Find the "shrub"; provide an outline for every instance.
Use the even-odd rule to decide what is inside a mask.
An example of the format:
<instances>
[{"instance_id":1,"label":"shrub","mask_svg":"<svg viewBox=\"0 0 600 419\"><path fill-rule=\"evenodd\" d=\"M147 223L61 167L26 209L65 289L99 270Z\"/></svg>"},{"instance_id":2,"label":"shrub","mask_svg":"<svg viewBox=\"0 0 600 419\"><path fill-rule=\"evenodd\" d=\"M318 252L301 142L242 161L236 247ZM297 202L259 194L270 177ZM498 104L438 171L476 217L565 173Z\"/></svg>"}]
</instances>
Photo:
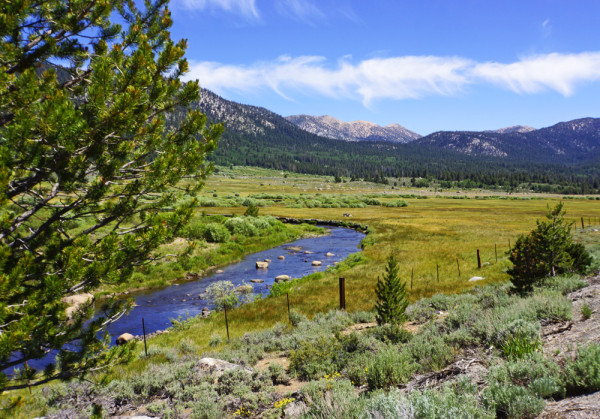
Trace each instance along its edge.
<instances>
[{"instance_id":1,"label":"shrub","mask_svg":"<svg viewBox=\"0 0 600 419\"><path fill-rule=\"evenodd\" d=\"M539 323L528 322L522 319L518 319L509 323L503 328L499 332L496 339L497 343L502 349L507 358L523 358L524 356L534 352L538 352L541 350L540 327Z\"/></svg>"},{"instance_id":2,"label":"shrub","mask_svg":"<svg viewBox=\"0 0 600 419\"><path fill-rule=\"evenodd\" d=\"M413 373L417 370L417 366L408 354L399 352L395 346L387 346L373 356L371 360L366 367L366 378L368 386L370 390L387 388L408 382L412 376Z\"/></svg>"},{"instance_id":3,"label":"shrub","mask_svg":"<svg viewBox=\"0 0 600 419\"><path fill-rule=\"evenodd\" d=\"M315 379L326 374L333 374L336 370L336 361L342 345L334 337L320 336L314 342L313 340L301 342L299 348L290 352L290 363L289 370L302 380Z\"/></svg>"},{"instance_id":4,"label":"shrub","mask_svg":"<svg viewBox=\"0 0 600 419\"><path fill-rule=\"evenodd\" d=\"M398 325L387 324L369 330L368 333L374 337L378 340L384 343L396 344L405 343L409 342L412 339L413 335L409 332Z\"/></svg>"},{"instance_id":5,"label":"shrub","mask_svg":"<svg viewBox=\"0 0 600 419\"><path fill-rule=\"evenodd\" d=\"M204 235L204 239L209 242L218 243L223 243L228 241L231 236L227 228L223 225L219 223L208 223L205 227Z\"/></svg>"},{"instance_id":6,"label":"shrub","mask_svg":"<svg viewBox=\"0 0 600 419\"><path fill-rule=\"evenodd\" d=\"M396 200L385 203L386 208L387 207L404 207L408 206L408 203L406 201L402 200Z\"/></svg>"},{"instance_id":7,"label":"shrub","mask_svg":"<svg viewBox=\"0 0 600 419\"><path fill-rule=\"evenodd\" d=\"M554 361L545 358L541 353L533 353L520 359L513 358L506 362L502 362L490 368L487 379L490 385L518 385L528 388L532 394L543 398L555 396L556 397L564 397L565 389L560 368Z\"/></svg>"},{"instance_id":8,"label":"shrub","mask_svg":"<svg viewBox=\"0 0 600 419\"><path fill-rule=\"evenodd\" d=\"M232 234L237 235L248 237L252 237L258 235L258 230L248 218L240 217L234 217L227 220L224 224L227 228Z\"/></svg>"},{"instance_id":9,"label":"shrub","mask_svg":"<svg viewBox=\"0 0 600 419\"><path fill-rule=\"evenodd\" d=\"M285 371L284 367L282 365L275 363L271 363L268 368L268 375L274 384L282 384L286 385L290 383L290 378Z\"/></svg>"},{"instance_id":10,"label":"shrub","mask_svg":"<svg viewBox=\"0 0 600 419\"><path fill-rule=\"evenodd\" d=\"M584 302L582 305L581 310L581 314L583 319L586 320L590 318L593 312L591 308L587 303L588 302Z\"/></svg>"},{"instance_id":11,"label":"shrub","mask_svg":"<svg viewBox=\"0 0 600 419\"><path fill-rule=\"evenodd\" d=\"M544 409L545 403L541 398L537 397L524 387L520 386L501 384L494 383L484 390L484 401L487 406L495 410L498 417L521 418L532 418L538 415Z\"/></svg>"},{"instance_id":12,"label":"shrub","mask_svg":"<svg viewBox=\"0 0 600 419\"><path fill-rule=\"evenodd\" d=\"M438 370L446 366L454 357L452 348L447 345L438 331L434 329L417 334L404 348L403 352L410 356L413 361L419 365L419 371L424 372Z\"/></svg>"},{"instance_id":13,"label":"shrub","mask_svg":"<svg viewBox=\"0 0 600 419\"><path fill-rule=\"evenodd\" d=\"M311 382L302 388L301 392L308 407L308 411L302 416L309 418L324 418L339 419L358 418L361 411L361 401L358 397L352 384L347 380L321 380Z\"/></svg>"},{"instance_id":14,"label":"shrub","mask_svg":"<svg viewBox=\"0 0 600 419\"><path fill-rule=\"evenodd\" d=\"M567 364L565 371L565 380L568 393L573 394L590 393L600 390L600 344L593 343L588 345L578 348L576 359Z\"/></svg>"},{"instance_id":15,"label":"shrub","mask_svg":"<svg viewBox=\"0 0 600 419\"><path fill-rule=\"evenodd\" d=\"M289 314L289 318L290 322L293 326L298 326L301 322L306 321L308 320L306 316L303 314L294 309L291 309Z\"/></svg>"}]
</instances>

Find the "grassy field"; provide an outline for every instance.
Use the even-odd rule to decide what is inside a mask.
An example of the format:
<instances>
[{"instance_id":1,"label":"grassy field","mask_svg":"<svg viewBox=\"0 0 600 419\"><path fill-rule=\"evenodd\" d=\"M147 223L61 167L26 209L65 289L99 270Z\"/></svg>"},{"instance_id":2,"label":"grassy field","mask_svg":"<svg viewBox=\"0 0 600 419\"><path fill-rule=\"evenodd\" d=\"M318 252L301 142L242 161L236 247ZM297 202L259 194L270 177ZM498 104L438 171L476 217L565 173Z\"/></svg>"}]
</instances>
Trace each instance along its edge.
<instances>
[{"instance_id":1,"label":"grassy field","mask_svg":"<svg viewBox=\"0 0 600 419\"><path fill-rule=\"evenodd\" d=\"M365 208L286 208L284 203L260 208L260 214L287 217L347 221L368 225L370 233L365 241L364 262L344 271L332 270L293 286L290 295L291 307L309 317L338 307L338 276L346 277L346 306L348 311L372 310L375 302L374 289L378 275L382 274L386 259L392 252L397 258L412 301L439 293L455 293L481 285L509 280L505 270L509 265L506 253L510 241L535 227L536 220L543 218L549 208L559 201L559 197L545 196L521 196L517 199L475 199L476 195L483 196L482 191L470 191L470 199L454 199L453 195L442 197L431 196L427 199L407 198L408 206L400 208L369 206ZM261 169L244 168L228 172L224 170L209 180L204 193L220 197L237 193L243 196L268 192L294 195L294 188L301 184L305 194L318 193L331 186L329 193L346 194L392 193L409 195L418 192L412 189L392 190L388 186L359 182L335 184L328 178L291 174L287 179L278 173ZM265 329L277 323L287 321L287 301L285 295L261 300L237 308L229 314L229 330L232 338L241 336L247 332ZM190 320L184 330L162 335L152 340L152 344L161 347L176 346L185 337L202 351L207 349L211 339L226 337L223 313L214 313L210 318ZM581 217L600 218L600 207L595 200L573 199L566 202L567 216L574 221ZM209 213L222 214L243 213L244 207L211 207L204 210ZM118 371L120 376L125 370L132 374L146 367L147 360L141 359ZM482 269L477 268L477 248L481 252ZM589 229L591 236L588 240L594 242L596 233ZM468 281L475 276L486 278L475 282ZM351 213L351 218L344 217L343 213ZM414 272L411 290L411 271ZM460 267L460 277L458 273L457 260Z\"/></svg>"},{"instance_id":2,"label":"grassy field","mask_svg":"<svg viewBox=\"0 0 600 419\"><path fill-rule=\"evenodd\" d=\"M344 264L292 285L289 296L292 308L310 318L338 306L338 276L346 277L346 307L349 312L372 310L375 302L374 289L378 276L383 273L386 258L391 254L397 257L402 277L406 282L411 302L440 293L456 293L480 285L508 281L506 269L509 265L506 252L519 235L534 229L536 220L543 218L549 207L553 207L561 198L556 196L510 195L479 191L444 191L401 188L364 182L334 183L332 178L282 173L264 169L244 168L220 168L219 172L209 179L200 197L213 199L242 198L258 194L286 194L283 199L271 200L260 208L260 214L294 218L348 221L369 226L369 233L364 242L363 258L355 266L349 267ZM183 339L198 352L217 351L224 346L226 338L223 313L213 313L209 318L188 320L171 332L151 339L149 345L154 348L179 347ZM287 296L263 298L229 312L229 330L232 338L287 322ZM404 207L389 207L382 205L368 205L362 208L290 208L286 203L302 194L318 197L327 194L333 196L361 196L376 195L382 203L401 198L409 204ZM597 245L600 233L590 223L597 226L600 215L600 204L593 198L566 199L567 217L580 225L580 218L584 217L587 232L582 239L589 245ZM157 356L150 359L139 356L135 361L107 373L107 379L136 375L150 365L167 361L166 357ZM224 207L204 207L197 211L211 214L243 214L245 207L239 205ZM477 267L477 250L481 252L482 268ZM252 245L249 239L247 247L259 250L265 245ZM474 277L483 277L478 281L468 281Z\"/></svg>"}]
</instances>

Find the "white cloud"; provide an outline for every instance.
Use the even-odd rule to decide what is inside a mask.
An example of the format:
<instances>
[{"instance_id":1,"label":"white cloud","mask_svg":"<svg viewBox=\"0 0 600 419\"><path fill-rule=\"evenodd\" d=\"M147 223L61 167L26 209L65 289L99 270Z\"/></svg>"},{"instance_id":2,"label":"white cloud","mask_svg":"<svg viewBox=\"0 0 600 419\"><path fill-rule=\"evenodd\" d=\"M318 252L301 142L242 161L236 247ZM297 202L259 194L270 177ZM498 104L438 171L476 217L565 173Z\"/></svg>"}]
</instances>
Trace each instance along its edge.
<instances>
[{"instance_id":1,"label":"white cloud","mask_svg":"<svg viewBox=\"0 0 600 419\"><path fill-rule=\"evenodd\" d=\"M247 18L258 19L259 17L259 13L254 0L179 0L178 2L188 9L192 10L221 9L227 12L238 13Z\"/></svg>"},{"instance_id":2,"label":"white cloud","mask_svg":"<svg viewBox=\"0 0 600 419\"><path fill-rule=\"evenodd\" d=\"M277 11L284 16L294 18L307 23L312 23L316 19L323 19L325 16L315 4L306 0L276 0L275 6Z\"/></svg>"},{"instance_id":3,"label":"white cloud","mask_svg":"<svg viewBox=\"0 0 600 419\"><path fill-rule=\"evenodd\" d=\"M488 63L477 64L472 71L473 76L504 87L517 93L537 93L548 89L553 90L565 96L573 95L577 84L594 81L600 79L600 52L589 52L577 54L561 54L555 53L544 55L532 56L510 64Z\"/></svg>"},{"instance_id":4,"label":"white cloud","mask_svg":"<svg viewBox=\"0 0 600 419\"><path fill-rule=\"evenodd\" d=\"M199 79L202 86L221 93L231 90L252 91L271 90L287 98L293 98L295 94L311 94L337 98L350 98L361 101L366 105L378 99L404 100L434 95L454 95L460 92L467 86L476 86L480 84L494 84L521 94L532 94L547 90L553 90L565 96L572 95L579 84L600 79L600 51L576 54L554 54L531 56L509 64L491 62L481 63L459 57L413 56L368 59L355 64L346 56L333 66L328 64L325 58L317 56L281 57L273 61L261 62L248 66L227 65L211 62L192 62L187 79Z\"/></svg>"}]
</instances>

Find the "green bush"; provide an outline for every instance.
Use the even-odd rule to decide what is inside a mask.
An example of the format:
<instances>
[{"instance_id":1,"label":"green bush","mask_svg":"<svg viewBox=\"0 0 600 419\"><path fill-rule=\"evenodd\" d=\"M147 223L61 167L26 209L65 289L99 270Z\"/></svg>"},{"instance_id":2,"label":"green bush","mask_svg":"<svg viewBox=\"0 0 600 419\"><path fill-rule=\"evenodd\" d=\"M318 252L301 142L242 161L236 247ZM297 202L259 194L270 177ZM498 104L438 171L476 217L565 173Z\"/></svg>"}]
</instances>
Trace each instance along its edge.
<instances>
[{"instance_id":1,"label":"green bush","mask_svg":"<svg viewBox=\"0 0 600 419\"><path fill-rule=\"evenodd\" d=\"M226 221L224 225L234 235L238 236L253 237L258 235L258 230L251 221L249 217L233 217Z\"/></svg>"},{"instance_id":2,"label":"green bush","mask_svg":"<svg viewBox=\"0 0 600 419\"><path fill-rule=\"evenodd\" d=\"M336 372L337 366L336 362L341 348L339 341L333 337L321 336L314 340L304 341L300 343L299 348L291 351L289 356L290 362L289 370L299 378L304 380L317 379L327 374L332 374Z\"/></svg>"},{"instance_id":3,"label":"green bush","mask_svg":"<svg viewBox=\"0 0 600 419\"><path fill-rule=\"evenodd\" d=\"M284 367L282 365L275 363L271 363L268 368L267 374L270 378L274 384L281 384L286 385L290 383L290 378L285 371Z\"/></svg>"},{"instance_id":4,"label":"green bush","mask_svg":"<svg viewBox=\"0 0 600 419\"><path fill-rule=\"evenodd\" d=\"M362 409L362 402L356 393L353 385L347 380L337 380L328 380L312 381L300 390L305 402L308 406L308 411L302 417L311 418L344 419L358 418Z\"/></svg>"},{"instance_id":5,"label":"green bush","mask_svg":"<svg viewBox=\"0 0 600 419\"><path fill-rule=\"evenodd\" d=\"M403 348L403 352L407 354L419 367L419 372L425 372L439 370L443 368L453 360L454 356L454 352L452 348L447 345L439 332L435 329L431 329L424 332L419 333Z\"/></svg>"},{"instance_id":6,"label":"green bush","mask_svg":"<svg viewBox=\"0 0 600 419\"><path fill-rule=\"evenodd\" d=\"M418 367L408 353L398 351L397 347L392 345L388 345L376 354L372 356L371 360L366 367L366 378L367 384L370 390L389 388L404 383L408 382Z\"/></svg>"},{"instance_id":7,"label":"green bush","mask_svg":"<svg viewBox=\"0 0 600 419\"><path fill-rule=\"evenodd\" d=\"M230 233L226 227L222 224L218 223L208 223L205 227L204 235L204 239L209 242L218 243L224 243L228 241L231 237Z\"/></svg>"},{"instance_id":8,"label":"green bush","mask_svg":"<svg viewBox=\"0 0 600 419\"><path fill-rule=\"evenodd\" d=\"M600 344L593 343L588 345L578 348L577 352L577 356L575 360L568 363L565 368L565 379L567 390L569 394L581 394L594 392L600 390Z\"/></svg>"},{"instance_id":9,"label":"green bush","mask_svg":"<svg viewBox=\"0 0 600 419\"><path fill-rule=\"evenodd\" d=\"M509 323L503 328L499 332L496 339L497 345L501 347L504 353L507 358L522 358L527 355L532 353L541 351L542 346L540 332L541 328L539 323L528 322L522 319L518 319Z\"/></svg>"},{"instance_id":10,"label":"green bush","mask_svg":"<svg viewBox=\"0 0 600 419\"><path fill-rule=\"evenodd\" d=\"M484 401L487 407L495 410L497 417L518 418L534 418L544 409L545 403L542 399L536 396L529 390L521 386L501 384L494 383L484 390Z\"/></svg>"},{"instance_id":11,"label":"green bush","mask_svg":"<svg viewBox=\"0 0 600 419\"><path fill-rule=\"evenodd\" d=\"M385 203L386 208L387 207L404 207L408 206L408 203L406 201L402 200L396 200Z\"/></svg>"},{"instance_id":12,"label":"green bush","mask_svg":"<svg viewBox=\"0 0 600 419\"><path fill-rule=\"evenodd\" d=\"M504 385L502 386L517 385L528 388L533 395L544 398L551 397L562 398L565 393L565 388L560 367L553 361L545 358L541 353L532 353L520 359L514 358L507 361L498 363L490 368L487 379L490 385Z\"/></svg>"}]
</instances>

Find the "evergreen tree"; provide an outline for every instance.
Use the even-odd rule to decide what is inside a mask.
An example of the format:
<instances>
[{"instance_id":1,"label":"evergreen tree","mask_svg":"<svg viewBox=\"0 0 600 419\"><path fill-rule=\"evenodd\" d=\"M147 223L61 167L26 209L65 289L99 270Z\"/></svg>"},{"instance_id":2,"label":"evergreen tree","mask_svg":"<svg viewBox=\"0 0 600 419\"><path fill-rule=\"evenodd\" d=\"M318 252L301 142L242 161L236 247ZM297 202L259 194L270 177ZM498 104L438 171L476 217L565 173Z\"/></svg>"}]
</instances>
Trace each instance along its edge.
<instances>
[{"instance_id":1,"label":"evergreen tree","mask_svg":"<svg viewBox=\"0 0 600 419\"><path fill-rule=\"evenodd\" d=\"M0 374L0 390L34 385L58 378L65 379L107 366L127 356L128 348L109 348L109 336L98 337L107 325L122 315L131 304L108 299L96 319L86 322L95 311L91 300L67 311L65 296L92 292L101 285L127 281L136 267L152 261L152 251L175 236L190 218L195 202L181 197L195 195L212 167L203 161L214 148L223 126L207 124L206 118L199 111L189 111L176 127L164 128L171 111L186 109L199 95L198 82L182 83L179 78L189 68L184 56L186 41L173 42L168 35L171 19L166 0L147 0L144 9L138 9L133 1L47 0L36 2L2 0L0 18L0 202L0 370L22 365L27 361L41 358L52 351L59 351L55 361L40 374L31 368L21 368L21 374ZM115 16L123 25L113 24L110 19Z\"/></svg>"},{"instance_id":2,"label":"evergreen tree","mask_svg":"<svg viewBox=\"0 0 600 419\"><path fill-rule=\"evenodd\" d=\"M544 278L567 272L584 273L591 263L591 257L585 248L580 244L573 242L570 230L573 224L566 221L562 201L556 207L548 211L546 217L548 221L536 221L537 227L527 235L521 235L517 240L514 246L510 251L509 260L513 263L513 267L508 270L512 283L519 292L530 291L535 284L543 282Z\"/></svg>"},{"instance_id":3,"label":"evergreen tree","mask_svg":"<svg viewBox=\"0 0 600 419\"><path fill-rule=\"evenodd\" d=\"M380 325L388 323L394 325L402 324L406 319L405 313L408 303L407 293L405 287L405 283L401 281L398 274L399 270L398 264L393 255L389 255L383 278L378 277L378 281L375 290L377 299L376 306L377 315L376 316L377 323Z\"/></svg>"}]
</instances>

